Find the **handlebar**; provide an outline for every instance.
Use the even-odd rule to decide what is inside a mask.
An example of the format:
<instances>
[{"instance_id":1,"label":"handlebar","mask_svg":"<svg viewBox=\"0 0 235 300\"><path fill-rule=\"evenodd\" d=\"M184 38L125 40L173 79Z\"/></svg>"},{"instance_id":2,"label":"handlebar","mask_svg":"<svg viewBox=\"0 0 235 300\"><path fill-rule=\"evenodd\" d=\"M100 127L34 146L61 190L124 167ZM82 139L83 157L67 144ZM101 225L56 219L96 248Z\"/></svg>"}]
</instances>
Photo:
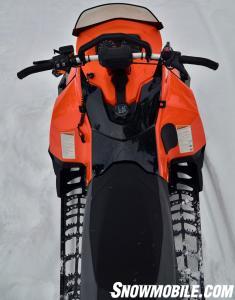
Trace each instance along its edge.
<instances>
[{"instance_id":1,"label":"handlebar","mask_svg":"<svg viewBox=\"0 0 235 300\"><path fill-rule=\"evenodd\" d=\"M34 62L34 66L31 66L24 69L17 73L17 78L22 79L34 73L37 73L43 71L52 70L57 69L55 70L63 69L69 65L64 66L58 62L56 64L52 58L51 60L49 60L38 62ZM77 54L70 62L70 67L77 67L81 65L82 64L81 60ZM88 55L86 56L85 57L85 62L87 63L93 61L99 61L99 55ZM133 59L144 58L142 59L146 58L146 52L141 52L139 53L133 53L132 55ZM159 60L160 58L160 54L152 54L151 57L152 60Z\"/></svg>"},{"instance_id":2,"label":"handlebar","mask_svg":"<svg viewBox=\"0 0 235 300\"><path fill-rule=\"evenodd\" d=\"M141 52L137 53L132 53L132 58L135 59L142 59L146 58L146 53L144 52ZM99 61L99 55L87 55L89 56L85 56L85 61L88 62L95 61ZM152 54L150 59L153 60L159 60L161 55L159 54ZM81 64L81 61L79 57L76 57L76 62L77 60L78 65Z\"/></svg>"},{"instance_id":3,"label":"handlebar","mask_svg":"<svg viewBox=\"0 0 235 300\"><path fill-rule=\"evenodd\" d=\"M190 56L189 56L184 55L180 57L180 62L183 64L187 64L198 65L203 66L209 68L213 70L217 70L219 65L218 63L212 60L206 58ZM97 55L89 55L85 57L86 62L97 61L99 60L99 56ZM133 53L132 56L133 59L139 59L146 58L146 53L142 52L138 53ZM153 60L159 60L161 56L160 54L152 54L150 59ZM76 60L79 65L81 62L79 58L77 56Z\"/></svg>"},{"instance_id":4,"label":"handlebar","mask_svg":"<svg viewBox=\"0 0 235 300\"><path fill-rule=\"evenodd\" d=\"M66 68L77 67L82 64L81 60L78 55L67 59L67 60L63 59L62 61L59 61L57 56L49 60L38 62L34 62L33 66L26 68L17 73L17 78L22 79L31 74L49 70L65 70ZM213 70L217 70L219 65L218 63L209 59L200 57L187 56L183 55L182 57L181 54L179 59L181 64L188 64L204 66ZM138 53L132 53L132 59L146 59L149 55L144 52L140 52ZM93 61L99 61L99 55L88 55L84 57L86 63ZM152 53L150 60L158 60L162 59L162 55Z\"/></svg>"}]
</instances>

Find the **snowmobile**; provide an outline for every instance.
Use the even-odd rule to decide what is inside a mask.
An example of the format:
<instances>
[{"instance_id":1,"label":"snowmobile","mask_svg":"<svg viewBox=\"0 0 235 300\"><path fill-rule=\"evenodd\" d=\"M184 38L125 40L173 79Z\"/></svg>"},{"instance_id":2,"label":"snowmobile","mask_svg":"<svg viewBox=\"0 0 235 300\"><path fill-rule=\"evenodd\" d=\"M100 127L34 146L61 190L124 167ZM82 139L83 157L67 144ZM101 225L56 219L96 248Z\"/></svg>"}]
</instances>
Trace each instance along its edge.
<instances>
[{"instance_id":1,"label":"snowmobile","mask_svg":"<svg viewBox=\"0 0 235 300\"><path fill-rule=\"evenodd\" d=\"M51 60L35 61L32 66L22 70L17 74L20 79L34 73L50 70L56 76L62 76L58 89L58 96L55 103L51 121L49 153L51 157L56 177L57 194L61 199L61 254L60 299L104 300L112 299L110 294L116 281L125 284L199 284L203 293L202 246L200 216L199 193L202 189L202 170L204 153L206 142L203 126L192 90L190 88L190 77L184 65L188 64L204 66L214 70L218 69L218 63L205 58L182 55L179 51L174 51L169 42L163 48L160 32L164 25L145 7L128 4L105 4L88 9L82 12L77 21L72 34L77 37L76 50L70 45L54 50L56 55Z\"/></svg>"}]
</instances>

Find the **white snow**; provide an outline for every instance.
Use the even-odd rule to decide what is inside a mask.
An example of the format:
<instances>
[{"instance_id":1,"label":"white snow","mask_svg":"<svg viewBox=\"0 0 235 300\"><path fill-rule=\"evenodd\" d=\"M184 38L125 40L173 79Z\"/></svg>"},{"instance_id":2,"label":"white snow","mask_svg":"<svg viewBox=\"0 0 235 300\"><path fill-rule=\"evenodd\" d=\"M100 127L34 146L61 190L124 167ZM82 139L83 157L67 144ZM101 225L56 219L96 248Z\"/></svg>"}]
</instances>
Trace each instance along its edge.
<instances>
[{"instance_id":1,"label":"white snow","mask_svg":"<svg viewBox=\"0 0 235 300\"><path fill-rule=\"evenodd\" d=\"M2 1L0 3L0 69L1 73L0 86L1 115L0 120L1 161L0 190L0 300L55 300L59 298L59 213L60 207L55 190L55 179L47 149L50 117L54 100L56 96L58 80L48 72L35 75L21 81L17 79L16 74L21 68L31 65L33 60L50 58L53 54L52 50L63 45L74 43L75 39L71 34L72 29L79 14L84 9L108 1L84 0L40 0ZM234 95L235 83L234 68L235 38L235 0L137 0L127 2L148 6L166 26L162 33L164 42L170 40L173 48L185 54L212 58L220 63L220 69L216 72L196 66L188 67L192 78L192 87L196 96L207 136L206 158L204 170L204 191L201 195L202 225L204 249L206 283L217 284L235 284L235 201L234 192L235 170L235 137L234 130L235 102Z\"/></svg>"}]
</instances>

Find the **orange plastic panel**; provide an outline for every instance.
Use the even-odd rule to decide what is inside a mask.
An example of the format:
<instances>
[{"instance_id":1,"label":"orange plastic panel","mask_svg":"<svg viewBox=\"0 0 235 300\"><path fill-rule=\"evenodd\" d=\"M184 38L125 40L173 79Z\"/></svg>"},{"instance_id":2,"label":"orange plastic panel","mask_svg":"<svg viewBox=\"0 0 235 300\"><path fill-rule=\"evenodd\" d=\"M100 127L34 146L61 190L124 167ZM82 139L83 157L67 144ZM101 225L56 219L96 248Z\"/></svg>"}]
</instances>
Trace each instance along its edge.
<instances>
[{"instance_id":1,"label":"orange plastic panel","mask_svg":"<svg viewBox=\"0 0 235 300\"><path fill-rule=\"evenodd\" d=\"M83 163L87 168L87 180L89 181L91 178L91 131L90 124L86 115L83 126L80 128L85 136L86 143L82 143L81 139L78 133L78 124L81 118L81 114L79 110L79 106L81 105L81 98L82 100L81 91L80 80L77 79L80 78L80 71L81 70L77 69L76 77L70 82L66 88L58 97L55 104L53 112L52 117L50 132L50 152L56 157L60 160L66 162L76 162ZM75 159L67 159L63 158L62 154L61 139L61 133L72 133L75 138Z\"/></svg>"},{"instance_id":2,"label":"orange plastic panel","mask_svg":"<svg viewBox=\"0 0 235 300\"><path fill-rule=\"evenodd\" d=\"M174 73L163 67L161 99L166 101L166 107L159 109L159 112L156 125L156 133L158 157L159 173L164 179L168 180L168 169L170 161L176 158L193 155L197 153L206 143L204 131L202 123L194 96L192 90L181 81ZM174 124L176 128L180 126L191 126L193 145L193 151L184 153L180 153L179 145L172 149L166 154L161 137L161 130L166 123Z\"/></svg>"}]
</instances>

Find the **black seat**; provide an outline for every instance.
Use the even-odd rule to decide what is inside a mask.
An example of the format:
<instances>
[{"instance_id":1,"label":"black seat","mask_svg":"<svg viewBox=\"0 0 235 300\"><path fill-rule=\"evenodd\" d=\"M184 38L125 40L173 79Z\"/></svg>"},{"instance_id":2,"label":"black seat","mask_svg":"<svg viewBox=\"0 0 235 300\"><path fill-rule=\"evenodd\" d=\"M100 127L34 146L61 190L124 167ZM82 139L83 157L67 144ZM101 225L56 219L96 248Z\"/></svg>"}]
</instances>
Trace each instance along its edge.
<instances>
[{"instance_id":1,"label":"black seat","mask_svg":"<svg viewBox=\"0 0 235 300\"><path fill-rule=\"evenodd\" d=\"M114 282L122 282L122 284L176 284L175 253L167 190L167 184L158 176L147 172L134 162L122 162L113 164L101 175L94 177L89 188L85 217L85 223L83 237L82 260L82 281L81 294L84 300L110 300Z\"/></svg>"},{"instance_id":2,"label":"black seat","mask_svg":"<svg viewBox=\"0 0 235 300\"><path fill-rule=\"evenodd\" d=\"M112 166L105 174L94 179L93 186L93 197L91 209L90 228L91 247L96 279L99 286L108 291L112 290L113 282L120 281L124 284L153 284L157 281L159 265L161 255L162 237L162 224L161 207L157 194L158 185L154 181L156 176L148 174L141 168L135 164L131 163L119 163Z\"/></svg>"}]
</instances>

